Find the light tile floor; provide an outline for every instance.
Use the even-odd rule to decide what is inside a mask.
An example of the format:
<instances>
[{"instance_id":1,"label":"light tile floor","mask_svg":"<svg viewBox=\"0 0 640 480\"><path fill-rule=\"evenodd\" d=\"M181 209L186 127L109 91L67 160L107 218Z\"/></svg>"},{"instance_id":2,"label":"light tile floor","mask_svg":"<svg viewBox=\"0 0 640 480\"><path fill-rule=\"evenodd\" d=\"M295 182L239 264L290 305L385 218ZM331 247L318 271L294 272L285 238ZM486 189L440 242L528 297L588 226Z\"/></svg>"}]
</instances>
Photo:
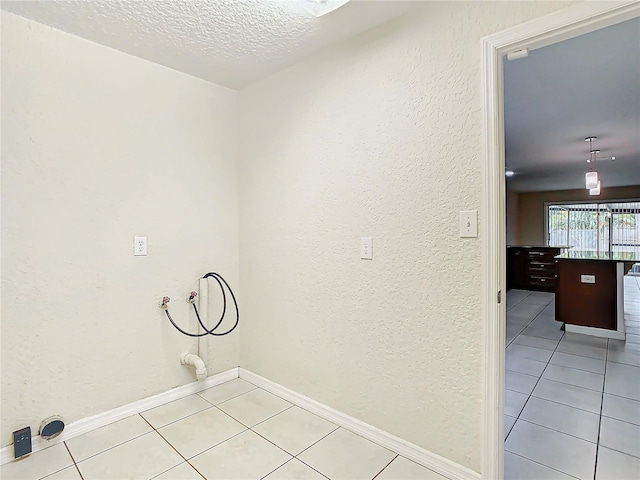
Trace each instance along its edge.
<instances>
[{"instance_id":1,"label":"light tile floor","mask_svg":"<svg viewBox=\"0 0 640 480\"><path fill-rule=\"evenodd\" d=\"M625 324L627 331L627 341L612 340L562 332L560 323L555 321L553 293L512 290L507 293L507 334L505 392L505 480L527 479L640 480L640 277L625 277Z\"/></svg>"},{"instance_id":2,"label":"light tile floor","mask_svg":"<svg viewBox=\"0 0 640 480\"><path fill-rule=\"evenodd\" d=\"M146 479L173 480L230 479L375 479L380 480L443 479L440 475L240 379L226 383L127 418L33 454L22 460L2 466L0 476L4 479ZM625 314L628 336L624 342L564 333L554 318L553 294L513 290L507 293L507 327L505 421L505 479L560 479L619 480L640 478L640 277L626 277L625 282Z\"/></svg>"},{"instance_id":3,"label":"light tile floor","mask_svg":"<svg viewBox=\"0 0 640 480\"><path fill-rule=\"evenodd\" d=\"M125 478L171 480L234 479L375 479L380 480L441 479L445 477L265 391L241 379L237 379L124 419L33 454L22 460L2 466L0 475L3 480L24 479L70 480L109 479L120 480Z\"/></svg>"}]
</instances>

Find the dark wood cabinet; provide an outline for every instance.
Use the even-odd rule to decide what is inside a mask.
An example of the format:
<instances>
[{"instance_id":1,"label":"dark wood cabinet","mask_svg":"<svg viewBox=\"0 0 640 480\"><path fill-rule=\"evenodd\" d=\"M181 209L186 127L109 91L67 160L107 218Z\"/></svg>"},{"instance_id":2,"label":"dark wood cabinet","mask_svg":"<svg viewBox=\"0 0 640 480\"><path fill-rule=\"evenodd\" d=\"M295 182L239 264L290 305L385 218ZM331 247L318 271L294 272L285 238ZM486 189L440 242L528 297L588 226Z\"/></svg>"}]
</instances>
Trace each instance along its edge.
<instances>
[{"instance_id":1,"label":"dark wood cabinet","mask_svg":"<svg viewBox=\"0 0 640 480\"><path fill-rule=\"evenodd\" d=\"M561 253L565 249L561 247L553 247L513 246L507 248L507 283L508 289L516 288L520 289L555 292L557 276L557 264L555 257Z\"/></svg>"},{"instance_id":2,"label":"dark wood cabinet","mask_svg":"<svg viewBox=\"0 0 640 480\"><path fill-rule=\"evenodd\" d=\"M556 320L575 325L601 328L615 331L617 327L617 262L588 260L562 259L558 265L558 291L556 295ZM584 275L593 276L593 282L585 283L582 279Z\"/></svg>"},{"instance_id":3,"label":"dark wood cabinet","mask_svg":"<svg viewBox=\"0 0 640 480\"><path fill-rule=\"evenodd\" d=\"M508 252L507 259L508 271L507 275L508 281L508 287L509 289L513 288L524 289L528 288L527 273L527 253L522 249L509 247L507 251Z\"/></svg>"}]
</instances>

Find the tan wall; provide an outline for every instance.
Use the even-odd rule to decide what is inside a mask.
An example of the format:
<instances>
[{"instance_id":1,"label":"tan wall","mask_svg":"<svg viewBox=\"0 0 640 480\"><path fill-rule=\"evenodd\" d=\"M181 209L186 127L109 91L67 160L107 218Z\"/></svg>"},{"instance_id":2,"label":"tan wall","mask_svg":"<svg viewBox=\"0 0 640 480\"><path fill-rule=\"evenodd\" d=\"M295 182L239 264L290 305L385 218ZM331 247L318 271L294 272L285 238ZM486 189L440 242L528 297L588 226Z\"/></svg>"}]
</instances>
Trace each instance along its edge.
<instances>
[{"instance_id":1,"label":"tan wall","mask_svg":"<svg viewBox=\"0 0 640 480\"><path fill-rule=\"evenodd\" d=\"M506 194L506 239L507 245L515 245L520 243L519 238L519 233L518 229L519 225L519 193L507 189Z\"/></svg>"},{"instance_id":2,"label":"tan wall","mask_svg":"<svg viewBox=\"0 0 640 480\"><path fill-rule=\"evenodd\" d=\"M545 208L545 202L570 202L589 201L593 202L606 200L627 199L640 199L640 186L631 186L629 187L622 187L603 189L601 195L597 197L590 196L586 189L556 191L534 192L526 192L518 194L518 237L517 242L520 244L543 245L547 242L544 236Z\"/></svg>"}]
</instances>

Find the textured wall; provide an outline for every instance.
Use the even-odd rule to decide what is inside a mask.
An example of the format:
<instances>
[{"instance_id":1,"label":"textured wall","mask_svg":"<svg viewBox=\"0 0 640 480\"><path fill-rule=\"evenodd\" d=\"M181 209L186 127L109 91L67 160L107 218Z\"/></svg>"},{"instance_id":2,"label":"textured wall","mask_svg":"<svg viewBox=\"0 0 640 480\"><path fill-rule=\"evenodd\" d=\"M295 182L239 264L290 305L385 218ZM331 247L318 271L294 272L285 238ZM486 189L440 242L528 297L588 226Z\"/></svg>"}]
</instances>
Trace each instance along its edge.
<instances>
[{"instance_id":1,"label":"textured wall","mask_svg":"<svg viewBox=\"0 0 640 480\"><path fill-rule=\"evenodd\" d=\"M600 197L591 197L586 189L536 192L523 192L519 194L518 213L519 224L518 229L520 234L519 239L520 244L546 245L545 230L545 202L594 202L607 200L628 199L640 199L640 185L638 186L602 188Z\"/></svg>"},{"instance_id":2,"label":"textured wall","mask_svg":"<svg viewBox=\"0 0 640 480\"><path fill-rule=\"evenodd\" d=\"M242 291L247 292L241 336L241 362L244 367L479 472L481 463L482 239L461 239L458 235L458 211L481 208L481 37L567 5L562 2L428 2L420 12L386 25L277 74L241 92L240 246ZM374 261L359 260L359 236L373 236Z\"/></svg>"},{"instance_id":3,"label":"textured wall","mask_svg":"<svg viewBox=\"0 0 640 480\"><path fill-rule=\"evenodd\" d=\"M196 380L192 371L178 363L182 350L196 351L196 341L176 333L156 305L163 293L172 297L174 317L195 329L184 299L202 273L215 268L234 286L238 286L238 236L236 171L237 143L237 93L3 12L2 24L2 445L8 445L11 431L29 424L36 432L42 418L59 413L69 422ZM210 373L216 373L238 365L238 335L210 340ZM149 236L149 256L133 257L133 235Z\"/></svg>"}]
</instances>

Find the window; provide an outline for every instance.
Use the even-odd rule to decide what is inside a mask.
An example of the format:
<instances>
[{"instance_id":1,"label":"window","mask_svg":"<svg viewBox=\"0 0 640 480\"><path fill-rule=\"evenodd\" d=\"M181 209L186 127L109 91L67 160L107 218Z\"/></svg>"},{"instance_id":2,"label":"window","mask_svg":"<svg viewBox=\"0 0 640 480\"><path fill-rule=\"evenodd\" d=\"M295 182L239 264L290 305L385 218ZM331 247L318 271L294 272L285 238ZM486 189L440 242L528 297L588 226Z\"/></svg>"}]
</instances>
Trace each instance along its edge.
<instances>
[{"instance_id":1,"label":"window","mask_svg":"<svg viewBox=\"0 0 640 480\"><path fill-rule=\"evenodd\" d=\"M635 252L636 258L640 258L640 201L630 202L589 203L577 204L547 204L547 245L552 246L569 246L582 251L596 251L608 253L615 252Z\"/></svg>"}]
</instances>

